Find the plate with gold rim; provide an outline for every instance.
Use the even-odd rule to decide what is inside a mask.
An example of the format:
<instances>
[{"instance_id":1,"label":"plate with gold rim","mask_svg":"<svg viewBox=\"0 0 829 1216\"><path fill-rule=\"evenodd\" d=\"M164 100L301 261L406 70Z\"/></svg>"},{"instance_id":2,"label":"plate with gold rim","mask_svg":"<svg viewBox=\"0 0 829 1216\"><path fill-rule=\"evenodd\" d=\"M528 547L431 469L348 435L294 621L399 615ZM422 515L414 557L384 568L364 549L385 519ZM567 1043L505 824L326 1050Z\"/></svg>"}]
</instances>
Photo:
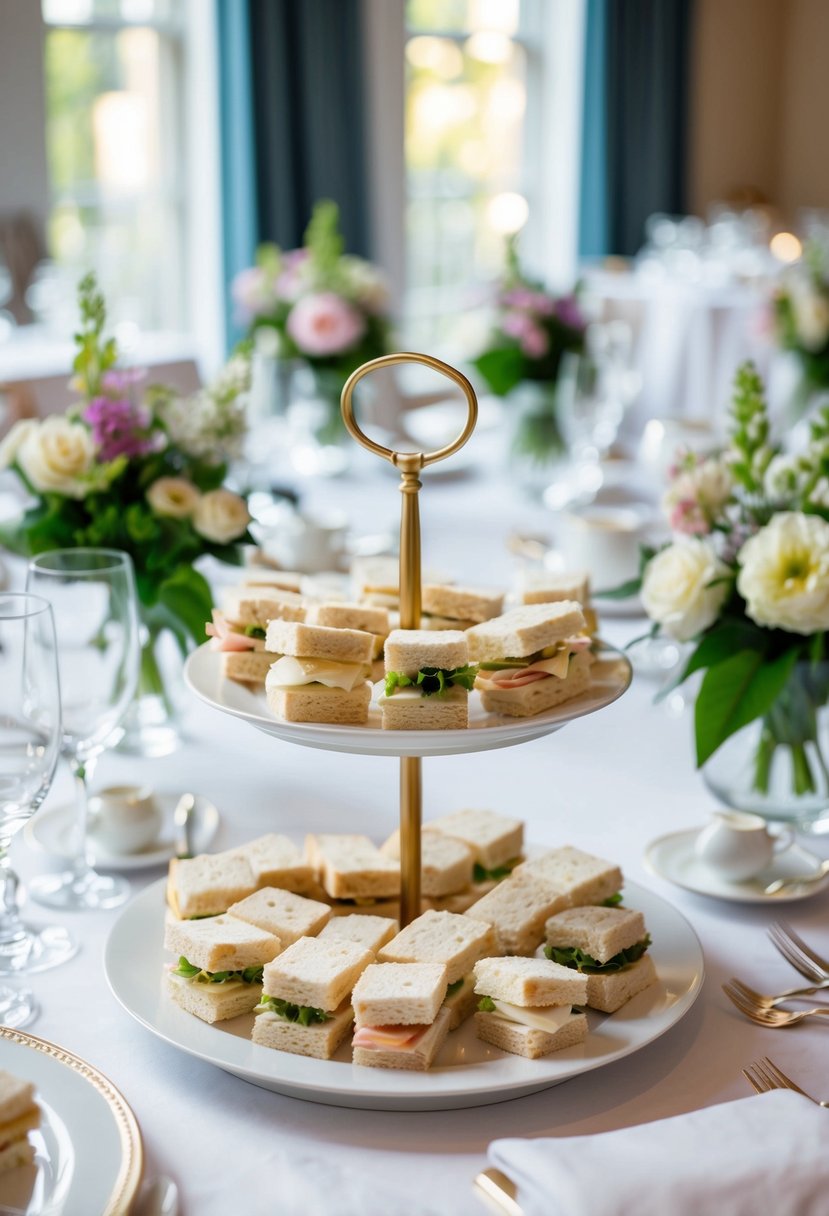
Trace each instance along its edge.
<instances>
[{"instance_id":1,"label":"plate with gold rim","mask_svg":"<svg viewBox=\"0 0 829 1216\"><path fill-rule=\"evenodd\" d=\"M28 1135L35 1152L33 1163L2 1175L2 1203L30 1216L60 1216L64 1213L93 1212L108 1216L120 1216L128 1210L140 1187L143 1165L143 1150L138 1122L122 1094L102 1073L72 1052L24 1032L0 1026L0 1068L35 1084L35 1099L41 1110L41 1127Z\"/></svg>"},{"instance_id":2,"label":"plate with gold rim","mask_svg":"<svg viewBox=\"0 0 829 1216\"><path fill-rule=\"evenodd\" d=\"M675 1026L689 1012L701 989L704 970L701 947L691 926L673 905L642 886L626 881L625 902L643 913L653 941L651 949L659 980L611 1016L588 1011L589 1032L585 1042L534 1061L509 1055L477 1039L472 1019L450 1034L429 1071L421 1073L360 1067L351 1063L349 1043L343 1044L332 1060L320 1060L269 1049L251 1042L252 1014L210 1026L184 1011L166 994L165 967L172 957L164 953L165 883L164 879L144 889L121 913L111 931L105 950L105 972L112 992L127 1012L151 1033L175 1047L258 1086L293 1097L340 1107L410 1111L462 1108L497 1103L539 1091L604 1066L640 1050Z\"/></svg>"},{"instance_id":3,"label":"plate with gold rim","mask_svg":"<svg viewBox=\"0 0 829 1216\"><path fill-rule=\"evenodd\" d=\"M476 691L469 694L469 730L383 731L378 700L383 684L375 685L367 725L346 725L286 722L273 716L264 693L223 678L221 655L205 643L190 655L185 666L185 680L192 691L205 703L284 741L314 748L360 754L402 756L420 756L461 754L507 747L537 739L561 729L566 724L610 705L628 689L632 676L630 661L619 651L602 642L592 667L592 684L583 694L544 712L525 718L512 718L486 712Z\"/></svg>"}]
</instances>

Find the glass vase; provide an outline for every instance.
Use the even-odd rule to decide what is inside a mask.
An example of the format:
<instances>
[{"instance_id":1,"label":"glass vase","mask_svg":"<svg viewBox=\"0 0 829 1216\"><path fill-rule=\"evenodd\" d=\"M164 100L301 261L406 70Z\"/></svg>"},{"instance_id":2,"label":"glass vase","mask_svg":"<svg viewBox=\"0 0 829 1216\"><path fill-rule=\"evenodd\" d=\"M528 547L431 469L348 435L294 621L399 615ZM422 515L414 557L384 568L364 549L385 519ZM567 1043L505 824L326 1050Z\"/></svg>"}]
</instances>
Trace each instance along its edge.
<instances>
[{"instance_id":1,"label":"glass vase","mask_svg":"<svg viewBox=\"0 0 829 1216\"><path fill-rule=\"evenodd\" d=\"M805 662L796 665L786 685L768 713L743 728L724 743L704 767L703 774L707 786L720 801L735 809L755 813L768 820L786 822L802 831L818 833L829 831L829 663L812 664Z\"/></svg>"},{"instance_id":2,"label":"glass vase","mask_svg":"<svg viewBox=\"0 0 829 1216\"><path fill-rule=\"evenodd\" d=\"M344 381L341 373L329 369L315 368L308 364L297 364L292 376L288 416L291 462L296 472L308 476L337 476L348 468L352 445L341 416L340 397Z\"/></svg>"},{"instance_id":3,"label":"glass vase","mask_svg":"<svg viewBox=\"0 0 829 1216\"><path fill-rule=\"evenodd\" d=\"M176 696L182 682L182 655L175 637L171 631L157 625L143 623L141 633L141 653L137 693L123 723L124 734L118 746L119 751L150 758L160 757L174 752L182 743Z\"/></svg>"},{"instance_id":4,"label":"glass vase","mask_svg":"<svg viewBox=\"0 0 829 1216\"><path fill-rule=\"evenodd\" d=\"M505 398L505 413L509 420L508 471L512 480L531 496L538 497L551 482L555 468L561 465L565 451L556 415L556 386L554 382L526 381L516 386Z\"/></svg>"}]
</instances>

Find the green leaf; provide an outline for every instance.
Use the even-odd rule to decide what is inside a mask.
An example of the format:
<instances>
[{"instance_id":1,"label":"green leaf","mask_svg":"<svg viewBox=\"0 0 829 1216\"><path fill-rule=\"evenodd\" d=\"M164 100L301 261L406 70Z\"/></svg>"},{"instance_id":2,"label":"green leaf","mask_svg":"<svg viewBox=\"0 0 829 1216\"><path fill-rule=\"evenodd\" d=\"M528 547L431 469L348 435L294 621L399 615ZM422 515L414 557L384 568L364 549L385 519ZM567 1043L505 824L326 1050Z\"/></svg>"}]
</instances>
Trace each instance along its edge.
<instances>
[{"instance_id":1,"label":"green leaf","mask_svg":"<svg viewBox=\"0 0 829 1216\"><path fill-rule=\"evenodd\" d=\"M611 974L622 970L640 959L651 944L650 934L646 934L640 941L622 950L602 964L579 947L561 947L550 945L544 946L544 953L547 958L556 963L587 974Z\"/></svg>"},{"instance_id":2,"label":"green leaf","mask_svg":"<svg viewBox=\"0 0 829 1216\"><path fill-rule=\"evenodd\" d=\"M181 567L158 586L158 600L184 627L198 645L206 639L205 625L211 616L213 601L209 585L202 575L191 566Z\"/></svg>"},{"instance_id":3,"label":"green leaf","mask_svg":"<svg viewBox=\"0 0 829 1216\"><path fill-rule=\"evenodd\" d=\"M763 655L767 654L770 634L747 621L731 619L715 624L705 633L678 676L658 693L655 699L658 703L697 671L715 666L740 651L756 651Z\"/></svg>"},{"instance_id":4,"label":"green leaf","mask_svg":"<svg viewBox=\"0 0 829 1216\"><path fill-rule=\"evenodd\" d=\"M731 735L769 711L787 682L800 651L796 647L785 652L774 661L766 662L764 653L755 649L740 651L709 668L700 688L695 707L695 725L697 766L701 767Z\"/></svg>"},{"instance_id":5,"label":"green leaf","mask_svg":"<svg viewBox=\"0 0 829 1216\"><path fill-rule=\"evenodd\" d=\"M495 1012L496 1007L491 997L485 995L481 997L478 1003L478 1010L484 1012Z\"/></svg>"},{"instance_id":6,"label":"green leaf","mask_svg":"<svg viewBox=\"0 0 829 1216\"><path fill-rule=\"evenodd\" d=\"M474 365L485 380L491 391L499 396L504 396L522 380L524 369L524 357L518 346L505 346L489 350L482 354L474 361Z\"/></svg>"}]
</instances>

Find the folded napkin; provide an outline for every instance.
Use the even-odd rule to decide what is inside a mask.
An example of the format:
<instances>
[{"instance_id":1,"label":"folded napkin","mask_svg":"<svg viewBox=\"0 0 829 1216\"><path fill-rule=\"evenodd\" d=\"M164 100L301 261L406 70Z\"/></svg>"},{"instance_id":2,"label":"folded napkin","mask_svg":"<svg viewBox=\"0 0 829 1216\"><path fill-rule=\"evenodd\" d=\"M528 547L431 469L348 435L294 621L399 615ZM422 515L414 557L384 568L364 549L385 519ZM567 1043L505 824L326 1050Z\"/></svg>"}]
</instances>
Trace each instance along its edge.
<instances>
[{"instance_id":1,"label":"folded napkin","mask_svg":"<svg viewBox=\"0 0 829 1216\"><path fill-rule=\"evenodd\" d=\"M701 1212L727 1216L781 1216L782 1212L804 1216L826 1216L829 1211L829 1113L794 1091L777 1090L656 1122L600 1134L577 1137L496 1140L489 1147L489 1163L506 1173L518 1187L517 1199L526 1216L701 1216Z\"/></svg>"}]
</instances>

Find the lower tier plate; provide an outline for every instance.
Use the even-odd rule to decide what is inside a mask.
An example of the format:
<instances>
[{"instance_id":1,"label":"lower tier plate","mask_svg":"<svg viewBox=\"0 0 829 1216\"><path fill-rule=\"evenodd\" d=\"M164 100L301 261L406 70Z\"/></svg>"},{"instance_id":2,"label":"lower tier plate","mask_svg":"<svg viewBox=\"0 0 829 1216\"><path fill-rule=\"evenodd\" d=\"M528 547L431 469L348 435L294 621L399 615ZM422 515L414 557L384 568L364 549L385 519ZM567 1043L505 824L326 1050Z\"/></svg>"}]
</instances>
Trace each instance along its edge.
<instances>
[{"instance_id":1,"label":"lower tier plate","mask_svg":"<svg viewBox=\"0 0 829 1216\"><path fill-rule=\"evenodd\" d=\"M670 1029L688 1012L700 991L704 973L701 947L691 926L672 905L643 887L629 882L625 887L625 903L643 913L654 944L650 950L660 979L611 1016L588 1011L589 1033L586 1042L535 1061L509 1055L476 1039L473 1019L448 1036L430 1072L418 1073L360 1067L351 1064L349 1043L342 1045L333 1061L323 1061L276 1051L250 1042L253 1014L211 1026L184 1012L167 996L164 969L169 958L163 950L165 879L147 887L121 914L110 933L105 953L105 973L115 997L132 1017L167 1043L257 1085L288 1096L341 1107L409 1111L447 1109L492 1104L535 1092L611 1063L641 1049Z\"/></svg>"}]
</instances>

